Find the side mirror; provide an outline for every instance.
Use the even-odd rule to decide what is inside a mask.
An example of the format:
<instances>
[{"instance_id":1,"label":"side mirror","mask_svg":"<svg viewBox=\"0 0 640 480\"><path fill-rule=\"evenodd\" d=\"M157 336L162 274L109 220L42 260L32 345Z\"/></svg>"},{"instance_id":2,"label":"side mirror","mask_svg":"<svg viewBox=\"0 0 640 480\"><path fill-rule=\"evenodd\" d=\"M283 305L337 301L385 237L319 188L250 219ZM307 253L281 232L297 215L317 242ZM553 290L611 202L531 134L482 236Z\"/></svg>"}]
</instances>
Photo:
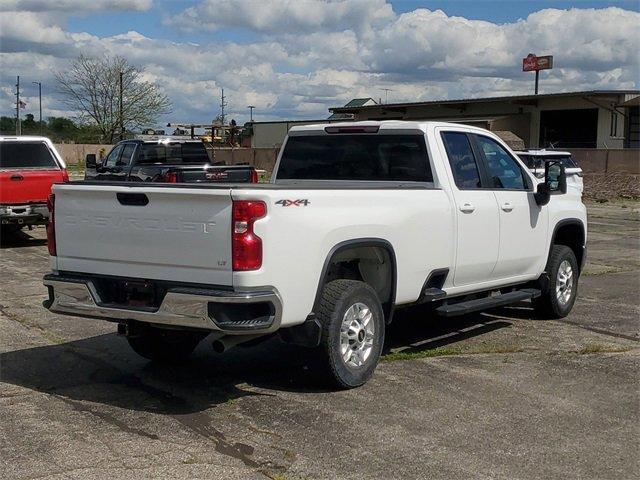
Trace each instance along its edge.
<instances>
[{"instance_id":1,"label":"side mirror","mask_svg":"<svg viewBox=\"0 0 640 480\"><path fill-rule=\"evenodd\" d=\"M545 162L545 169L544 182L537 185L537 189L534 195L537 205L542 206L548 204L552 193L556 193L565 194L567 191L566 175L565 168L561 161L550 160Z\"/></svg>"},{"instance_id":2,"label":"side mirror","mask_svg":"<svg viewBox=\"0 0 640 480\"><path fill-rule=\"evenodd\" d=\"M557 192L564 194L567 192L567 185L565 168L561 161L556 160L553 160L545 162L545 183L548 187L550 193Z\"/></svg>"},{"instance_id":3,"label":"side mirror","mask_svg":"<svg viewBox=\"0 0 640 480\"><path fill-rule=\"evenodd\" d=\"M95 169L97 168L97 165L96 154L87 154L85 158L85 164L86 168Z\"/></svg>"}]
</instances>

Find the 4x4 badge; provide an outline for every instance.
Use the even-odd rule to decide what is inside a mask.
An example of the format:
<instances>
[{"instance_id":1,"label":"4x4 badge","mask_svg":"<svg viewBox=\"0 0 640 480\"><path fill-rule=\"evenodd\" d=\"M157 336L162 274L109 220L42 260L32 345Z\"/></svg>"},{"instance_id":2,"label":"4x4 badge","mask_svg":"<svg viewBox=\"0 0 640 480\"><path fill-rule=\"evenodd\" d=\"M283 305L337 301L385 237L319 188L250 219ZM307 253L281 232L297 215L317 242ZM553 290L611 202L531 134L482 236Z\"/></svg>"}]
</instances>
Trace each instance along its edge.
<instances>
[{"instance_id":1,"label":"4x4 badge","mask_svg":"<svg viewBox=\"0 0 640 480\"><path fill-rule=\"evenodd\" d=\"M311 202L307 199L297 199L295 200L283 199L275 202L275 203L284 207L295 206L308 206Z\"/></svg>"}]
</instances>

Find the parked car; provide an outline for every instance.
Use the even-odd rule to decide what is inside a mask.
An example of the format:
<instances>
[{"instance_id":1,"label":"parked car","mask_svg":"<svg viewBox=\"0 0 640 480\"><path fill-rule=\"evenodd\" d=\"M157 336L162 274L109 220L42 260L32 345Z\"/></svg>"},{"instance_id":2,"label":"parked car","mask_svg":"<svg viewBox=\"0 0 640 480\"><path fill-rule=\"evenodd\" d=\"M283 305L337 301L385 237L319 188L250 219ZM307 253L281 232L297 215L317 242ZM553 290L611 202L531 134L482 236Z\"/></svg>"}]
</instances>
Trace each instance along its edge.
<instances>
[{"instance_id":1,"label":"parked car","mask_svg":"<svg viewBox=\"0 0 640 480\"><path fill-rule=\"evenodd\" d=\"M46 203L53 184L57 182L67 182L69 178L64 161L48 138L33 136L0 136L0 217L3 233L16 231L26 226L30 228L35 225L43 225L47 223L49 215Z\"/></svg>"},{"instance_id":2,"label":"parked car","mask_svg":"<svg viewBox=\"0 0 640 480\"><path fill-rule=\"evenodd\" d=\"M186 140L178 141L167 139L150 141L136 140L127 140L117 143L102 162L98 162L94 154L87 155L86 160L85 180L110 181L161 182L168 183L213 183L218 182L241 183L256 183L258 179L257 171L249 165L213 165L202 141L196 140L192 141Z\"/></svg>"},{"instance_id":3,"label":"parked car","mask_svg":"<svg viewBox=\"0 0 640 480\"><path fill-rule=\"evenodd\" d=\"M46 305L52 312L117 322L135 352L152 360L178 360L188 356L205 335L212 334L218 352L239 343L267 338L277 332L283 340L319 348L326 372L339 387L348 388L363 384L372 375L382 352L386 328L398 307L428 303L445 318L531 299L538 314L557 319L568 315L576 299L579 276L584 263L587 228L585 207L577 195L567 195L563 162L549 161L545 180L541 184L500 138L483 129L458 124L390 121L295 126L288 133L270 184L168 185L164 184L78 183L54 186L53 199L55 223L50 235L52 273L43 277L50 294Z\"/></svg>"},{"instance_id":4,"label":"parked car","mask_svg":"<svg viewBox=\"0 0 640 480\"><path fill-rule=\"evenodd\" d=\"M568 187L574 189L581 194L583 193L583 171L573 160L570 152L551 150L535 150L531 149L524 151L517 151L515 152L523 161L539 180L544 178L544 166L546 161L551 160L556 160L561 161L565 168L567 179L567 183Z\"/></svg>"}]
</instances>

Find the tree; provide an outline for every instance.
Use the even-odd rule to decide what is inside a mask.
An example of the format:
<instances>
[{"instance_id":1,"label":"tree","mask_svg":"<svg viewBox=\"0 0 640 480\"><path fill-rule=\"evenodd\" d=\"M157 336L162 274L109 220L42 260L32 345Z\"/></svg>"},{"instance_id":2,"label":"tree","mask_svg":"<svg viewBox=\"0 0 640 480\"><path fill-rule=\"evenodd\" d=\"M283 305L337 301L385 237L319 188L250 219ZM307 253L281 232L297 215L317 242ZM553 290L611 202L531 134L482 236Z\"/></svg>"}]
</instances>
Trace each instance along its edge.
<instances>
[{"instance_id":1,"label":"tree","mask_svg":"<svg viewBox=\"0 0 640 480\"><path fill-rule=\"evenodd\" d=\"M56 74L60 92L64 95L64 101L71 108L80 113L81 118L96 124L105 140L112 143L120 132L121 119L125 130L132 130L155 123L159 115L170 113L171 103L167 96L160 91L156 85L143 79L143 69L130 64L126 59L120 56L96 58L81 56L72 62L69 69ZM120 77L122 73L122 111L120 111Z\"/></svg>"}]
</instances>

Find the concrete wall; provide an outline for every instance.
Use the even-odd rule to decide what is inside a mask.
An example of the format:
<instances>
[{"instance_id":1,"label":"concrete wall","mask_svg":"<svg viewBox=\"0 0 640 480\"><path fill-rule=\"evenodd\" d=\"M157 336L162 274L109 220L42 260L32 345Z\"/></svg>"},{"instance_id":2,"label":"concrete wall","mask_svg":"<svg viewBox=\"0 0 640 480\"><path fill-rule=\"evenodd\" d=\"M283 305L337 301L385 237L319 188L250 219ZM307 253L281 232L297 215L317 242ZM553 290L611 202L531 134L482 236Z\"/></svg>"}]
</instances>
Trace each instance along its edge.
<instances>
[{"instance_id":1,"label":"concrete wall","mask_svg":"<svg viewBox=\"0 0 640 480\"><path fill-rule=\"evenodd\" d=\"M102 145L96 144L54 144L57 150L67 164L74 165L82 161L83 162L87 154L95 154L98 158L101 149L104 149L105 155L110 151L113 145L106 144Z\"/></svg>"},{"instance_id":2,"label":"concrete wall","mask_svg":"<svg viewBox=\"0 0 640 480\"><path fill-rule=\"evenodd\" d=\"M640 149L566 149L572 153L572 157L585 173L617 173L640 174Z\"/></svg>"}]
</instances>

